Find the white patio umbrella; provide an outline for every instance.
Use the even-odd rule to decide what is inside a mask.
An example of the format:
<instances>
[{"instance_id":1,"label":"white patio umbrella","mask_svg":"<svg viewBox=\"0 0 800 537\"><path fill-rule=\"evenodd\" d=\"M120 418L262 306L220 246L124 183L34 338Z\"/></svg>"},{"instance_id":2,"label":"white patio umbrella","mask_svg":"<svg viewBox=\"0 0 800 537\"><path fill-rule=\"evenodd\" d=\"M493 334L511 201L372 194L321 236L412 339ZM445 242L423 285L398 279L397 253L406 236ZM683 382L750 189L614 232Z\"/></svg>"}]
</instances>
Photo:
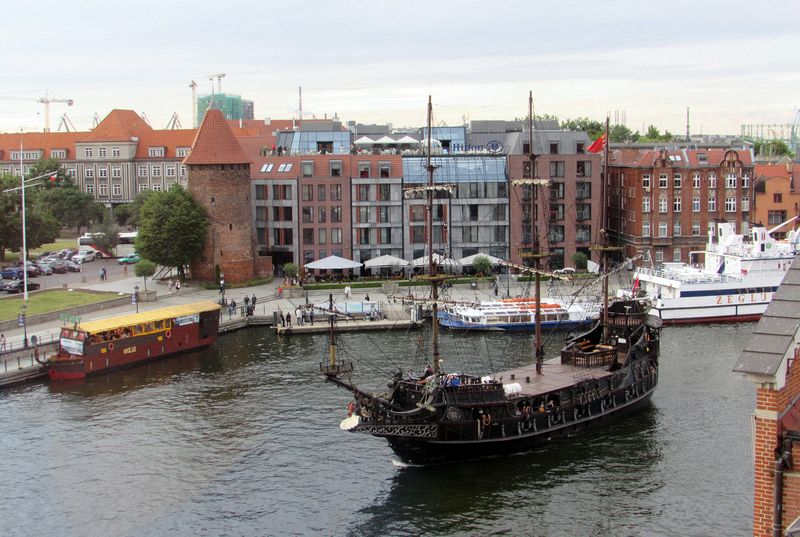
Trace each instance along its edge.
<instances>
[{"instance_id":1,"label":"white patio umbrella","mask_svg":"<svg viewBox=\"0 0 800 537\"><path fill-rule=\"evenodd\" d=\"M406 135L402 137L395 141L398 144L412 144L416 145L420 144L420 141L415 139L410 136Z\"/></svg>"},{"instance_id":2,"label":"white patio umbrella","mask_svg":"<svg viewBox=\"0 0 800 537\"><path fill-rule=\"evenodd\" d=\"M355 144L359 145L364 144L374 144L375 142L374 140L366 136L362 136L355 140L354 143Z\"/></svg>"},{"instance_id":3,"label":"white patio umbrella","mask_svg":"<svg viewBox=\"0 0 800 537\"><path fill-rule=\"evenodd\" d=\"M433 254L433 260L436 265L448 269L460 268L461 264L457 261L451 258L446 258L438 254ZM412 264L416 267L427 267L429 264L429 256L424 256L413 260Z\"/></svg>"},{"instance_id":4,"label":"white patio umbrella","mask_svg":"<svg viewBox=\"0 0 800 537\"><path fill-rule=\"evenodd\" d=\"M359 268L363 264L352 260L343 258L338 256L333 255L304 265L304 268L312 270L328 270Z\"/></svg>"},{"instance_id":5,"label":"white patio umbrella","mask_svg":"<svg viewBox=\"0 0 800 537\"><path fill-rule=\"evenodd\" d=\"M384 136L375 140L376 145L377 144L386 145L398 143L394 139L388 136Z\"/></svg>"},{"instance_id":6,"label":"white patio umbrella","mask_svg":"<svg viewBox=\"0 0 800 537\"><path fill-rule=\"evenodd\" d=\"M381 256L368 260L364 264L365 268L382 267L392 267L396 266L403 267L411 265L411 263L401 258L390 255L381 255Z\"/></svg>"},{"instance_id":7,"label":"white patio umbrella","mask_svg":"<svg viewBox=\"0 0 800 537\"><path fill-rule=\"evenodd\" d=\"M482 253L478 253L476 254L459 259L458 262L463 266L472 266L478 257L486 257L489 261L492 266L496 266L505 260L486 254Z\"/></svg>"}]
</instances>

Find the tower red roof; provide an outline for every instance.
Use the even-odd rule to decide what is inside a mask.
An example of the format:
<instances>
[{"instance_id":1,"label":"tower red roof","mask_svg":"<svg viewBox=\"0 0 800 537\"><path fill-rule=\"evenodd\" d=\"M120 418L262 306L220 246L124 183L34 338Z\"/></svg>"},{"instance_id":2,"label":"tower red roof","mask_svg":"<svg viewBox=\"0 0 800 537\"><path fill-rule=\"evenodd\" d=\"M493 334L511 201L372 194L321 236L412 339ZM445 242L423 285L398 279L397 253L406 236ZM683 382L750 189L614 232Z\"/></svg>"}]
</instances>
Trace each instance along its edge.
<instances>
[{"instance_id":1,"label":"tower red roof","mask_svg":"<svg viewBox=\"0 0 800 537\"><path fill-rule=\"evenodd\" d=\"M208 164L249 164L252 160L245 152L240 145L220 110L210 108L206 113L202 123L197 132L190 155L182 162L187 165Z\"/></svg>"}]
</instances>

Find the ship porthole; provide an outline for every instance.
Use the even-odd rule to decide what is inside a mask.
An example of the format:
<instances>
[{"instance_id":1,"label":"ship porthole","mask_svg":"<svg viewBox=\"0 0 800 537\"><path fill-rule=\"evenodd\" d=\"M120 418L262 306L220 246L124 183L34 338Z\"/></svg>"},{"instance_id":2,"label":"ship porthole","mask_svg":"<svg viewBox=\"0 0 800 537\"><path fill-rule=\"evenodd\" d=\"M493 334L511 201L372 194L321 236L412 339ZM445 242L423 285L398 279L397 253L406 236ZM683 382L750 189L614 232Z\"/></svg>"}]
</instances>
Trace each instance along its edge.
<instances>
[{"instance_id":1,"label":"ship porthole","mask_svg":"<svg viewBox=\"0 0 800 537\"><path fill-rule=\"evenodd\" d=\"M108 347L109 351L113 351L114 349L114 343L112 342L108 344Z\"/></svg>"},{"instance_id":2,"label":"ship porthole","mask_svg":"<svg viewBox=\"0 0 800 537\"><path fill-rule=\"evenodd\" d=\"M165 333L165 335L167 338L171 338L172 333L170 332L172 331L168 330Z\"/></svg>"}]
</instances>

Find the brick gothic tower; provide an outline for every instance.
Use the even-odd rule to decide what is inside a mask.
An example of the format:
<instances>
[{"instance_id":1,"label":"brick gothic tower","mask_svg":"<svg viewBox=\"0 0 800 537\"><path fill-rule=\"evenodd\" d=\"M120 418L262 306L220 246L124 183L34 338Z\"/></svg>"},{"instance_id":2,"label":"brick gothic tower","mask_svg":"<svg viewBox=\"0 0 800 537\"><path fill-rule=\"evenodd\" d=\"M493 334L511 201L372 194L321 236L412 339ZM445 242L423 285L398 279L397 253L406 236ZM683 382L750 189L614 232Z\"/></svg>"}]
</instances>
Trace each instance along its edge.
<instances>
[{"instance_id":1,"label":"brick gothic tower","mask_svg":"<svg viewBox=\"0 0 800 537\"><path fill-rule=\"evenodd\" d=\"M198 130L190 155L184 160L188 176L188 190L194 199L206 210L210 224L201 258L191 265L192 277L197 280L215 281L215 267L219 266L227 281L236 282L252 279L258 274L255 256L255 238L251 215L250 188L250 159L239 144L221 111L210 108Z\"/></svg>"},{"instance_id":2,"label":"brick gothic tower","mask_svg":"<svg viewBox=\"0 0 800 537\"><path fill-rule=\"evenodd\" d=\"M800 517L800 417L800 315L800 262L795 258L774 298L753 332L753 336L738 360L735 370L746 374L756 385L756 408L752 416L754 460L754 516L753 535L757 537L771 537L784 534L789 526L796 526ZM776 270L786 270L786 263L779 264L776 259Z\"/></svg>"}]
</instances>

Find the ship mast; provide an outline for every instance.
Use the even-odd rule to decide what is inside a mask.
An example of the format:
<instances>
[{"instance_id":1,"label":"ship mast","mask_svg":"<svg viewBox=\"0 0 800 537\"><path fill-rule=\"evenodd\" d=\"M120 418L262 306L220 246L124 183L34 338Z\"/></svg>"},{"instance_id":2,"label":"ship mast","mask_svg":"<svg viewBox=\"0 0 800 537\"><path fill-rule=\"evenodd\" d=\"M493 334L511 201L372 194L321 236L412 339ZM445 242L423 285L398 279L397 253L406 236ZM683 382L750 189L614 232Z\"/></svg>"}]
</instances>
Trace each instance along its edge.
<instances>
[{"instance_id":1,"label":"ship mast","mask_svg":"<svg viewBox=\"0 0 800 537\"><path fill-rule=\"evenodd\" d=\"M542 374L543 364L543 348L541 334L541 280L539 266L540 254L539 231L538 226L534 226L533 243L533 249L532 256L534 260L535 278L535 361L537 374ZM531 175L535 178L535 158L533 128L534 123L533 118L533 105L532 90L529 93L529 109L528 113L529 125L529 151L528 155L530 164ZM532 195L533 203L534 208L531 213L531 220L534 221L535 210L538 208L537 202L539 186L534 183Z\"/></svg>"},{"instance_id":2,"label":"ship mast","mask_svg":"<svg viewBox=\"0 0 800 537\"><path fill-rule=\"evenodd\" d=\"M430 94L429 99L427 113L427 151L426 168L428 176L427 201L427 212L429 273L430 283L432 287L432 337L433 367L434 373L440 373L440 368L438 310L438 279L436 276L436 265L434 260L433 243L433 226L434 172L435 168L432 164L431 156L432 150L432 102Z\"/></svg>"}]
</instances>

